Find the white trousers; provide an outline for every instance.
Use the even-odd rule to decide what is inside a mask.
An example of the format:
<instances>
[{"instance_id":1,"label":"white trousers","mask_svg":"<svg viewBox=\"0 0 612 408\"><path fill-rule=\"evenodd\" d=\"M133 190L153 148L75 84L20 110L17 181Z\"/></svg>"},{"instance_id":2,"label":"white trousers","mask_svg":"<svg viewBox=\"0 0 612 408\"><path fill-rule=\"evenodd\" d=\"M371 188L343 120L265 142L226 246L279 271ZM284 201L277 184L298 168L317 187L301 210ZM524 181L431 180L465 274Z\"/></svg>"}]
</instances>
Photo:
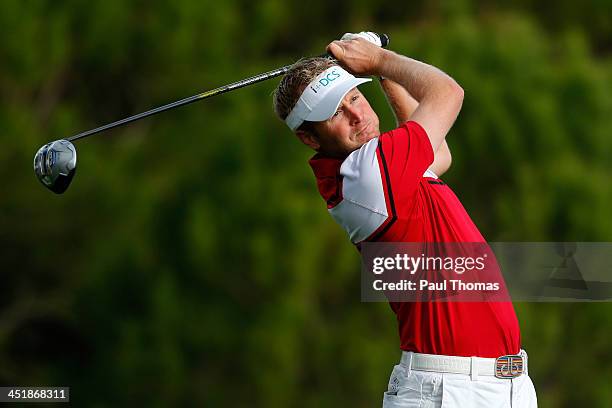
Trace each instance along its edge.
<instances>
[{"instance_id":1,"label":"white trousers","mask_svg":"<svg viewBox=\"0 0 612 408\"><path fill-rule=\"evenodd\" d=\"M500 379L493 376L478 376L472 380L470 375L462 374L443 373L413 370L399 363L394 368L390 378L388 391L384 393L383 402L383 408L406 408L410 407L431 408L437 407L450 408L458 407L465 408L537 408L537 400L534 386L527 373L513 379Z\"/></svg>"}]
</instances>

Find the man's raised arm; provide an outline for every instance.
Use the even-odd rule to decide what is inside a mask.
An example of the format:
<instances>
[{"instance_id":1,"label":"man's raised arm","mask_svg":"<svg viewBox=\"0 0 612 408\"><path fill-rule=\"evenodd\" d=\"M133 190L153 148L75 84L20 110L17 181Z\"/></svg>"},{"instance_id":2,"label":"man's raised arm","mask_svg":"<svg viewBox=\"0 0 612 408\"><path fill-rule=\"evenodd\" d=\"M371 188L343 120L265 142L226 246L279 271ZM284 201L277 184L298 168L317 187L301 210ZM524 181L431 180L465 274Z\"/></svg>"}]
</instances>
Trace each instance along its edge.
<instances>
[{"instance_id":1,"label":"man's raised arm","mask_svg":"<svg viewBox=\"0 0 612 408\"><path fill-rule=\"evenodd\" d=\"M437 68L413 59L379 47L365 40L358 38L346 41L335 41L329 44L327 49L343 65L355 74L384 76L401 85L419 104L410 119L420 124L426 132L430 140L434 153L442 145L462 106L464 92L462 88L449 76Z\"/></svg>"},{"instance_id":2,"label":"man's raised arm","mask_svg":"<svg viewBox=\"0 0 612 408\"><path fill-rule=\"evenodd\" d=\"M406 89L399 84L387 78L381 79L381 86L389 104L394 112L396 120L396 127L412 119L412 115L420 104L410 95ZM451 152L450 152L446 139L434 153L434 161L428 169L432 171L438 176L442 176L450 167L452 160Z\"/></svg>"}]
</instances>

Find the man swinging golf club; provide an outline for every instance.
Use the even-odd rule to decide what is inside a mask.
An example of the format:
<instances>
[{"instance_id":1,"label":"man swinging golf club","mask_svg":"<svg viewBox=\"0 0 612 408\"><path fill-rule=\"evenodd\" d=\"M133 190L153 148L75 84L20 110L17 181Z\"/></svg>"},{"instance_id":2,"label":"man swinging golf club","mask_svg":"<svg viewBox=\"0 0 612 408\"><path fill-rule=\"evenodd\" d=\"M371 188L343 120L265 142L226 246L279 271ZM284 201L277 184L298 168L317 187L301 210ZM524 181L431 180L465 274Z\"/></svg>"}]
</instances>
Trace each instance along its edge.
<instances>
[{"instance_id":1,"label":"man swinging golf club","mask_svg":"<svg viewBox=\"0 0 612 408\"><path fill-rule=\"evenodd\" d=\"M374 33L346 34L342 40L330 43L326 49L338 60L311 58L298 61L283 78L274 94L274 106L276 113L304 144L316 151L310 162L321 194L332 217L344 228L355 246L367 242L486 242L451 189L438 178L450 167L451 157L445 139L463 104L463 89L450 77L435 67L381 48ZM402 354L400 363L394 367L383 401L383 407L441 406L450 407L537 407L535 390L527 372L527 354L521 349L519 326L512 304L508 302L390 302L397 316ZM372 75L380 77L383 89L398 121L398 127L388 132L380 133L378 117L357 87L371 80L353 75Z\"/></svg>"}]
</instances>

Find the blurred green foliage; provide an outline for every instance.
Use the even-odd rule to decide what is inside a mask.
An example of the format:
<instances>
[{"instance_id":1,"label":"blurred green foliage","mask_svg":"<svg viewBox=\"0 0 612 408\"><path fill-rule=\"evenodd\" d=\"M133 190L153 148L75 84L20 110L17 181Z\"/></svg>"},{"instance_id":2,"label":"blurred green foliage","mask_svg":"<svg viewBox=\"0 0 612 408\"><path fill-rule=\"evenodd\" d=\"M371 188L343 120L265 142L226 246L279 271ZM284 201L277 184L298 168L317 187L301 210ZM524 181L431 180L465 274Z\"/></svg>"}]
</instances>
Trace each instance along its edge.
<instances>
[{"instance_id":1,"label":"blurred green foliage","mask_svg":"<svg viewBox=\"0 0 612 408\"><path fill-rule=\"evenodd\" d=\"M164 114L78 143L79 171L69 191L57 197L39 185L32 172L32 155L43 144L164 103L290 63L301 56L320 54L327 43L345 32L372 29L391 34L392 49L443 68L467 91L463 111L448 138L455 160L447 179L489 241L611 241L612 73L610 57L612 30L609 1L514 2L446 1L387 4L360 0L333 2L229 1L5 1L0 2L0 126L5 149L0 150L3 193L0 202L0 256L3 261L0 326L0 384L69 386L76 406L151 406L378 407L392 366L399 357L395 320L387 305L359 303L359 256L326 211L306 162L310 154L273 115L270 96L277 79ZM541 407L610 406L612 305L601 304L516 304ZM380 115L384 130L392 127L392 116L377 85L365 85L365 92Z\"/></svg>"}]
</instances>

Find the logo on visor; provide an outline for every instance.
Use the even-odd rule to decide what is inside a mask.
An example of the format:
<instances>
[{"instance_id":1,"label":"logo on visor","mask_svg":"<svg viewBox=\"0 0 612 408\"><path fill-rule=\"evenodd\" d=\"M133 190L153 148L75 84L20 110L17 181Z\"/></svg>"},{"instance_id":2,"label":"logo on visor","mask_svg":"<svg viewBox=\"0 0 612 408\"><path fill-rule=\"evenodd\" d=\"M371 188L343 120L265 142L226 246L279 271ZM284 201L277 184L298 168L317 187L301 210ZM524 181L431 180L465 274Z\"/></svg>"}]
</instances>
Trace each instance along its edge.
<instances>
[{"instance_id":1,"label":"logo on visor","mask_svg":"<svg viewBox=\"0 0 612 408\"><path fill-rule=\"evenodd\" d=\"M328 85L336 79L342 75L336 71L338 70L334 69L326 75L320 79L318 81L315 85L311 86L311 90L315 93L322 87L326 87Z\"/></svg>"}]
</instances>

